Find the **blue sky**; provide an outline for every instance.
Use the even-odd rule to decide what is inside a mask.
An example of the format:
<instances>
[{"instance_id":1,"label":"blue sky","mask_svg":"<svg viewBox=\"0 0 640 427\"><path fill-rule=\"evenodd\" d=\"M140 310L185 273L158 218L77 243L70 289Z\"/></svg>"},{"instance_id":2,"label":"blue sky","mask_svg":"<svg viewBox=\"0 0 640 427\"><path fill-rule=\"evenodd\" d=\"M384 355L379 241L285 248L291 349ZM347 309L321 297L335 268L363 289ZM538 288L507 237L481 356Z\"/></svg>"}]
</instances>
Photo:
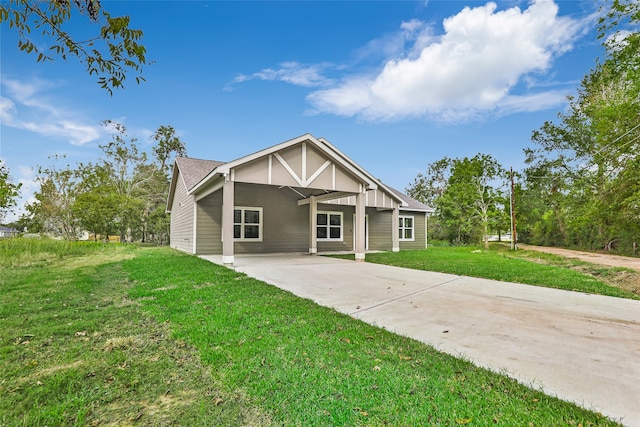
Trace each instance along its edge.
<instances>
[{"instance_id":1,"label":"blue sky","mask_svg":"<svg viewBox=\"0 0 640 427\"><path fill-rule=\"evenodd\" d=\"M228 161L309 132L328 140L385 183L404 190L427 165L445 156L462 157L482 153L492 154L504 167L523 168L523 148L530 146L531 132L566 108L566 96L572 94L603 52L595 33L597 3L588 1L319 1L230 1L103 1L103 6L114 15L130 15L132 28L142 28L148 59L155 61L144 69L145 84L126 81L125 89L108 96L74 59L36 64L36 57L16 50L17 36L2 23L0 83L0 157L8 166L15 181L23 182L22 204L33 196L36 167L52 165L49 155L66 154L68 163L97 161L100 144L110 140L109 132L99 124L106 119L119 121L148 149L151 145L150 134L161 125L172 125L186 144L189 157ZM78 19L67 29L87 33L87 23ZM40 47L48 42L35 38Z\"/></svg>"}]
</instances>

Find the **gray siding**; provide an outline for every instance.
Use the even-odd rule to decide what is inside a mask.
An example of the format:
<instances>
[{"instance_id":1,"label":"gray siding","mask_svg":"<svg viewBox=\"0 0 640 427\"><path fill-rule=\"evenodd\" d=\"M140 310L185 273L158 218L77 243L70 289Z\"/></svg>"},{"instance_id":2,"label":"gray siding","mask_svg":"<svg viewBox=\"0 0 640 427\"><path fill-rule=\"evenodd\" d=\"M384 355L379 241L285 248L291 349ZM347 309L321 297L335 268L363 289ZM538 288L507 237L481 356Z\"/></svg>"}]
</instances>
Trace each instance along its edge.
<instances>
[{"instance_id":1,"label":"gray siding","mask_svg":"<svg viewBox=\"0 0 640 427\"><path fill-rule=\"evenodd\" d=\"M235 183L235 206L258 207L263 208L263 242L234 242L234 250L236 254L256 253L307 252L309 247L309 205L298 206L296 197L289 191L280 190L275 186ZM197 207L197 226L198 232L196 254L222 254L221 228L222 208L222 191L218 191L198 201ZM378 210L374 208L366 208L368 219L368 250L392 250L391 222L393 213L389 210ZM355 210L353 206L338 205L319 203L317 211L334 211L343 213L343 241L317 241L318 252L333 251L353 251L353 217ZM400 249L425 249L425 213L419 212L401 211L401 215L414 215L415 237L413 242L400 242ZM172 214L172 234L174 226Z\"/></svg>"},{"instance_id":2,"label":"gray siding","mask_svg":"<svg viewBox=\"0 0 640 427\"><path fill-rule=\"evenodd\" d=\"M407 250L426 249L426 214L423 212L414 211L410 211L400 210L400 216L414 216L414 241L400 241L400 250Z\"/></svg>"},{"instance_id":3,"label":"gray siding","mask_svg":"<svg viewBox=\"0 0 640 427\"><path fill-rule=\"evenodd\" d=\"M176 186L170 218L170 246L176 249L190 253L193 253L193 206L195 202L193 196L187 195L187 190L181 177L179 177Z\"/></svg>"},{"instance_id":4,"label":"gray siding","mask_svg":"<svg viewBox=\"0 0 640 427\"><path fill-rule=\"evenodd\" d=\"M205 255L218 254L222 253L221 227L222 221L222 191L218 191L198 201L197 216L197 228L198 232L196 249L196 253Z\"/></svg>"},{"instance_id":5,"label":"gray siding","mask_svg":"<svg viewBox=\"0 0 640 427\"><path fill-rule=\"evenodd\" d=\"M367 208L368 219L369 223L369 250L373 250L390 251L392 248L392 231L391 227L392 217L392 210L385 210L379 211L374 208Z\"/></svg>"},{"instance_id":6,"label":"gray siding","mask_svg":"<svg viewBox=\"0 0 640 427\"><path fill-rule=\"evenodd\" d=\"M235 206L256 207L263 207L263 237L262 242L234 242L234 250L235 254L252 253L308 252L308 206L298 206L297 199L292 196L290 192L283 191L274 186L236 183L235 188ZM222 254L221 230L222 204L222 192L218 191L204 198L198 202L198 229L197 254Z\"/></svg>"},{"instance_id":7,"label":"gray siding","mask_svg":"<svg viewBox=\"0 0 640 427\"><path fill-rule=\"evenodd\" d=\"M352 206L342 206L329 204L319 203L317 209L318 211L329 212L343 212L343 241L317 241L317 248L319 252L334 251L353 251L353 216L355 212L355 208Z\"/></svg>"},{"instance_id":8,"label":"gray siding","mask_svg":"<svg viewBox=\"0 0 640 427\"><path fill-rule=\"evenodd\" d=\"M297 199L288 191L281 190L277 187L273 186L236 183L235 206L263 207L263 242L235 242L234 249L236 254L249 253L305 252L308 251L309 206L298 206Z\"/></svg>"}]
</instances>

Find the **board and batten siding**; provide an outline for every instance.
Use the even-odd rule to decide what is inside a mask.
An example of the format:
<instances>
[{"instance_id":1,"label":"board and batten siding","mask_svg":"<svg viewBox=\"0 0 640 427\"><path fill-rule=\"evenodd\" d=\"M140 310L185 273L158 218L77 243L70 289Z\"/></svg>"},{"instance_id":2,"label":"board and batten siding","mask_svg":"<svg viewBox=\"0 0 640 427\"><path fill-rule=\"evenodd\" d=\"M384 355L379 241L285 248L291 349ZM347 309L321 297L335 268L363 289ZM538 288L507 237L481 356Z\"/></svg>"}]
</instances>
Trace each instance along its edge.
<instances>
[{"instance_id":1,"label":"board and batten siding","mask_svg":"<svg viewBox=\"0 0 640 427\"><path fill-rule=\"evenodd\" d=\"M194 234L193 225L194 205L195 201L193 196L187 194L187 190L182 179L179 178L176 186L170 217L170 246L176 249L193 254L194 248L193 242Z\"/></svg>"}]
</instances>

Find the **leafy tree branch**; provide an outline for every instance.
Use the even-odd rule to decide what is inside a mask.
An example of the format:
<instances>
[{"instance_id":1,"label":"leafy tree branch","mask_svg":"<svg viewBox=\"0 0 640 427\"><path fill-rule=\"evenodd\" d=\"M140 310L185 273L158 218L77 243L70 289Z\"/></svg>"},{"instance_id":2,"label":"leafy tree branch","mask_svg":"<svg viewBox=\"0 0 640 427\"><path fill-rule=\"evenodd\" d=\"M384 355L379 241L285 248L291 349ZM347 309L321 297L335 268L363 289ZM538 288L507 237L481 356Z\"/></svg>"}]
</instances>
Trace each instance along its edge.
<instances>
[{"instance_id":1,"label":"leafy tree branch","mask_svg":"<svg viewBox=\"0 0 640 427\"><path fill-rule=\"evenodd\" d=\"M84 64L89 75L96 75L98 84L111 95L116 88L122 88L129 72L135 74L135 83L140 83L146 79L142 76L143 66L147 63L145 47L140 43L143 36L142 30L129 28L130 17L126 16L112 17L110 13L103 8L99 0L58 0L48 1L26 0L12 0L0 3L0 24L8 24L10 29L15 29L19 36L17 47L23 52L37 54L37 62L53 61L56 56L64 60L69 56L75 57ZM87 17L91 23L102 24L99 34L87 40L78 40L63 28L72 18L74 11ZM53 44L47 49L40 48L32 35L32 28L40 31L41 35L53 40Z\"/></svg>"}]
</instances>

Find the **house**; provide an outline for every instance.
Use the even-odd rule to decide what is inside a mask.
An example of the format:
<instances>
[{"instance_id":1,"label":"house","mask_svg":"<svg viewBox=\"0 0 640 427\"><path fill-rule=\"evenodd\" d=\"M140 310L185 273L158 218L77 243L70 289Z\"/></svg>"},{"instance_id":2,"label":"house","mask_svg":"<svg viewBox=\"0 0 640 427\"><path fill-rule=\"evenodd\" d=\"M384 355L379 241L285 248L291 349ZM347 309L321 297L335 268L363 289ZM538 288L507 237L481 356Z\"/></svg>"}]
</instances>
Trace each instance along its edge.
<instances>
[{"instance_id":1,"label":"house","mask_svg":"<svg viewBox=\"0 0 640 427\"><path fill-rule=\"evenodd\" d=\"M18 230L4 226L0 226L0 238L5 238L14 237L18 236L20 232Z\"/></svg>"},{"instance_id":2,"label":"house","mask_svg":"<svg viewBox=\"0 0 640 427\"><path fill-rule=\"evenodd\" d=\"M366 250L398 251L402 249L425 249L427 242L427 218L433 209L385 185L324 139L306 134L229 162L222 162L189 158L177 158L174 165L167 207L171 217L170 243L172 247L189 253L206 255L220 254L224 264L233 265L234 254L296 252L354 251L356 260L364 260Z\"/></svg>"}]
</instances>

